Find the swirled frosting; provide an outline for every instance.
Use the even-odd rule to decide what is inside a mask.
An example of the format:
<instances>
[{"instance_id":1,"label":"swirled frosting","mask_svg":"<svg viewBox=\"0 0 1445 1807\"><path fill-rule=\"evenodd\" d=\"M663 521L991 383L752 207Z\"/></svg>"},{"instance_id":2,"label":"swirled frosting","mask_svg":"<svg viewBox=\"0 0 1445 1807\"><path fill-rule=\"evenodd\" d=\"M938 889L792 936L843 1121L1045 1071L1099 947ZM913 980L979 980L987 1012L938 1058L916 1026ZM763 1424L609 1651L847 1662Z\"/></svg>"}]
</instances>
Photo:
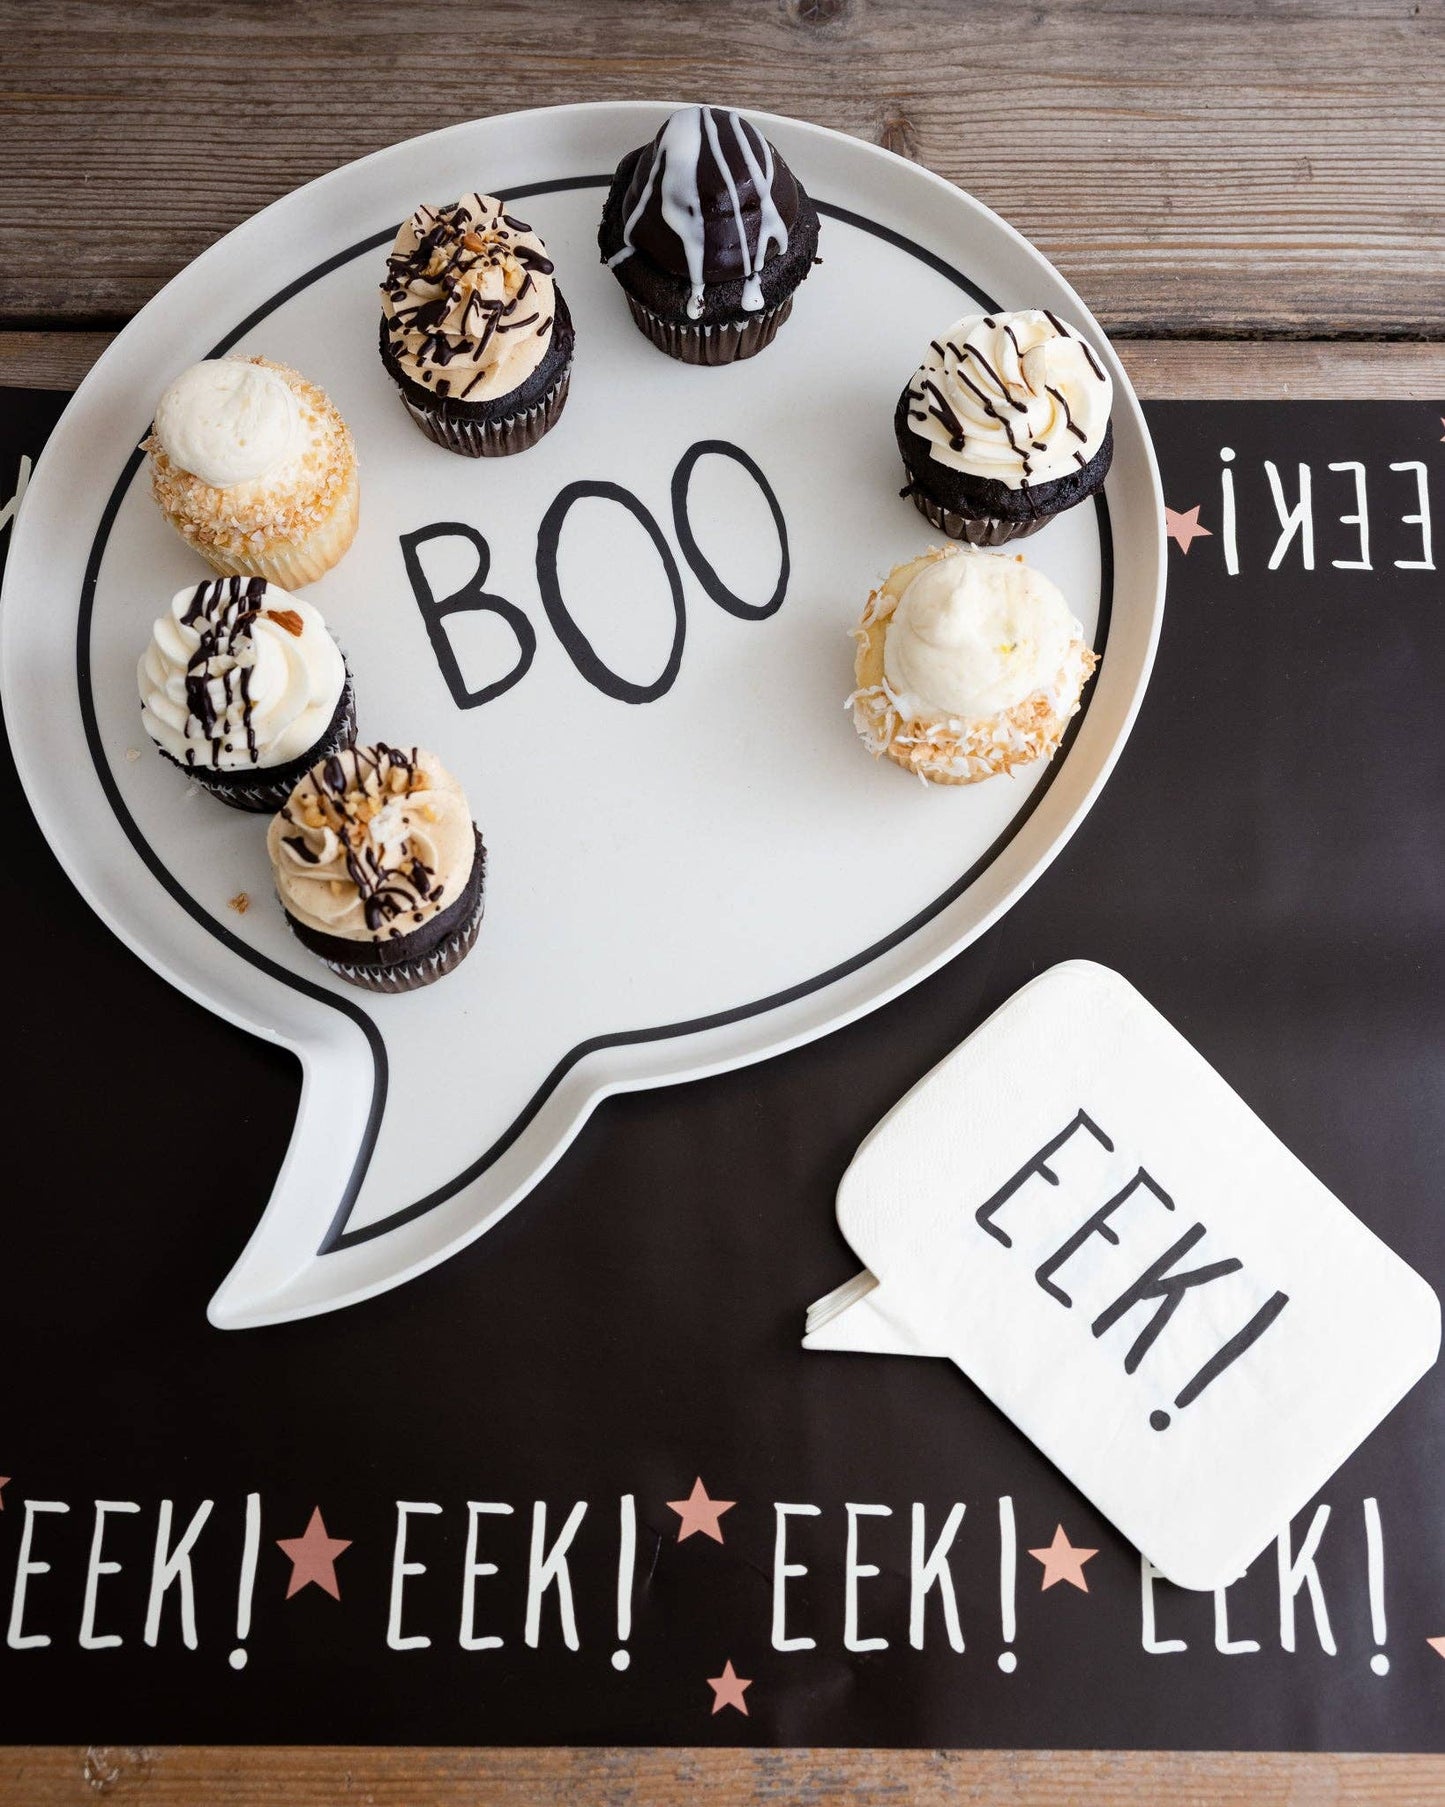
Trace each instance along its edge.
<instances>
[{"instance_id":1,"label":"swirled frosting","mask_svg":"<svg viewBox=\"0 0 1445 1807\"><path fill-rule=\"evenodd\" d=\"M475 856L475 830L462 787L430 752L379 745L349 748L316 764L268 826L268 844L278 895L286 911L303 925L321 933L353 941L381 941L411 933L458 899L468 882Z\"/></svg>"},{"instance_id":2,"label":"swirled frosting","mask_svg":"<svg viewBox=\"0 0 1445 1807\"><path fill-rule=\"evenodd\" d=\"M928 441L932 459L978 478L996 480L1011 489L1024 489L1064 477L1088 464L1103 446L1112 400L1112 382L1090 345L1073 329L1048 310L1031 309L1013 313L964 317L934 342L909 386L909 429Z\"/></svg>"},{"instance_id":3,"label":"swirled frosting","mask_svg":"<svg viewBox=\"0 0 1445 1807\"><path fill-rule=\"evenodd\" d=\"M754 313L763 307L761 272L770 258L786 251L800 205L798 186L787 164L755 127L734 110L697 105L676 111L663 123L649 151L640 157L623 200L623 244L607 261L614 267L639 250L671 274L686 278L691 289L685 311L695 320L703 313L706 285L742 280L741 308Z\"/></svg>"},{"instance_id":4,"label":"swirled frosting","mask_svg":"<svg viewBox=\"0 0 1445 1807\"><path fill-rule=\"evenodd\" d=\"M908 584L887 623L883 668L899 714L906 719L950 718L966 722L984 720L1010 710L1034 694L1057 686L1073 644L1082 640L1084 631L1056 586L1017 557L963 547L955 555L928 562Z\"/></svg>"},{"instance_id":5,"label":"swirled frosting","mask_svg":"<svg viewBox=\"0 0 1445 1807\"><path fill-rule=\"evenodd\" d=\"M541 239L497 198L474 193L442 208L420 207L403 225L395 241L381 289L387 344L393 360L407 378L453 399L479 403L512 392L540 365L549 344L557 307L552 265Z\"/></svg>"},{"instance_id":6,"label":"swirled frosting","mask_svg":"<svg viewBox=\"0 0 1445 1807\"><path fill-rule=\"evenodd\" d=\"M212 579L177 592L167 612L158 618L137 672L144 728L173 759L188 766L223 771L281 766L304 755L323 737L347 684L344 659L318 611L300 597L278 589L261 579Z\"/></svg>"},{"instance_id":7,"label":"swirled frosting","mask_svg":"<svg viewBox=\"0 0 1445 1807\"><path fill-rule=\"evenodd\" d=\"M250 360L226 358L203 361L186 369L171 383L156 406L154 433L172 464L214 488L229 488L261 478L285 465L297 453L302 435L299 402L285 379L274 369Z\"/></svg>"}]
</instances>

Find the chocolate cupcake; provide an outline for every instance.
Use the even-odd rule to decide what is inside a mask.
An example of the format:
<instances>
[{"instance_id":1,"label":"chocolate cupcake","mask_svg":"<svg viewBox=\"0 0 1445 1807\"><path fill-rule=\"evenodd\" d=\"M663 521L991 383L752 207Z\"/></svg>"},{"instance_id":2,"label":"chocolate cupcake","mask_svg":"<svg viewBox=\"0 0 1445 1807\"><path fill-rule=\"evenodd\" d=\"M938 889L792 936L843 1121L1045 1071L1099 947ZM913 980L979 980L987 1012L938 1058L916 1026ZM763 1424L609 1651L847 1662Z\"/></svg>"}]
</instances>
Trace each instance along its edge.
<instances>
[{"instance_id":1,"label":"chocolate cupcake","mask_svg":"<svg viewBox=\"0 0 1445 1807\"><path fill-rule=\"evenodd\" d=\"M402 993L431 983L458 965L475 943L483 912L485 849L460 785L430 752L379 745L349 748L319 762L302 778L268 829L268 845L279 899L294 935L341 977L371 990Z\"/></svg>"},{"instance_id":2,"label":"chocolate cupcake","mask_svg":"<svg viewBox=\"0 0 1445 1807\"><path fill-rule=\"evenodd\" d=\"M600 254L624 289L635 323L660 349L685 362L717 366L750 357L770 343L792 309L793 294L815 261L819 229L817 209L780 155L738 111L698 106L672 113L651 143L628 153L619 164L606 201L599 231Z\"/></svg>"},{"instance_id":3,"label":"chocolate cupcake","mask_svg":"<svg viewBox=\"0 0 1445 1807\"><path fill-rule=\"evenodd\" d=\"M1087 340L1049 311L1035 310L965 317L930 344L928 354L899 399L893 424L908 480L904 491L933 525L952 538L990 547L1036 531L1059 513L1089 498L1102 486L1112 458L1112 382Z\"/></svg>"},{"instance_id":4,"label":"chocolate cupcake","mask_svg":"<svg viewBox=\"0 0 1445 1807\"><path fill-rule=\"evenodd\" d=\"M298 590L328 572L355 539L361 494L350 431L325 392L295 370L266 358L209 358L180 373L156 405L155 426L141 449L150 454L151 492L170 525L208 564L228 577L262 577L285 590Z\"/></svg>"},{"instance_id":5,"label":"chocolate cupcake","mask_svg":"<svg viewBox=\"0 0 1445 1807\"><path fill-rule=\"evenodd\" d=\"M380 337L381 357L415 423L438 444L468 456L507 455L534 444L555 424L566 402L574 345L573 323L540 238L499 199L475 193L442 208L420 207L401 228L387 263Z\"/></svg>"},{"instance_id":6,"label":"chocolate cupcake","mask_svg":"<svg viewBox=\"0 0 1445 1807\"><path fill-rule=\"evenodd\" d=\"M225 804L251 811L276 811L312 764L350 744L355 734L354 697L344 658L318 611L301 597L278 589L257 577L208 580L177 592L168 611L157 620L137 671L144 727L162 754Z\"/></svg>"}]
</instances>

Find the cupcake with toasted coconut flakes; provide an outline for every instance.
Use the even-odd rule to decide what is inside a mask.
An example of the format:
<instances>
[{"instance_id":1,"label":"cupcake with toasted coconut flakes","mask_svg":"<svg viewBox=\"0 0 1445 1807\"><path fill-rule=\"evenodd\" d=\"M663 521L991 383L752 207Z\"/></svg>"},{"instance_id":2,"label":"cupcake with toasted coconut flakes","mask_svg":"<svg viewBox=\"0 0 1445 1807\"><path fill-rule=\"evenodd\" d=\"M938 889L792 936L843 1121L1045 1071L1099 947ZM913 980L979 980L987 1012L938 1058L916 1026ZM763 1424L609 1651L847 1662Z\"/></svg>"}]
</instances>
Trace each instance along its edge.
<instances>
[{"instance_id":1,"label":"cupcake with toasted coconut flakes","mask_svg":"<svg viewBox=\"0 0 1445 1807\"><path fill-rule=\"evenodd\" d=\"M848 700L858 734L875 757L886 757L923 779L948 786L972 783L1050 757L1056 750L1098 660L1057 586L1014 555L982 552L967 546L947 546L897 566L867 602L856 637L856 689Z\"/></svg>"},{"instance_id":2,"label":"cupcake with toasted coconut flakes","mask_svg":"<svg viewBox=\"0 0 1445 1807\"><path fill-rule=\"evenodd\" d=\"M355 536L359 513L358 468L350 432L326 394L297 371L264 358L227 358L206 360L182 372L160 398L152 432L142 447L149 455L154 498L179 535L222 575L260 578L290 592L316 580L341 559Z\"/></svg>"}]
</instances>

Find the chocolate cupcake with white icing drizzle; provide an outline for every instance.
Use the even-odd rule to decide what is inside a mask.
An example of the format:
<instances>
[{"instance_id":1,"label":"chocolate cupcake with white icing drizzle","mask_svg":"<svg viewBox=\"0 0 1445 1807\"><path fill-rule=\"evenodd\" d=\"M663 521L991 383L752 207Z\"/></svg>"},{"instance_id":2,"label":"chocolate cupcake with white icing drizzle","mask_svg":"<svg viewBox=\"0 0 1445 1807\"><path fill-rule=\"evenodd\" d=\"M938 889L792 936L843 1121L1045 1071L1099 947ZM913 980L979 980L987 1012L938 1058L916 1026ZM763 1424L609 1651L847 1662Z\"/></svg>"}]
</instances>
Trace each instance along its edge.
<instances>
[{"instance_id":1,"label":"chocolate cupcake with white icing drizzle","mask_svg":"<svg viewBox=\"0 0 1445 1807\"><path fill-rule=\"evenodd\" d=\"M136 671L144 726L160 752L208 792L233 807L257 812L277 810L312 763L349 745L355 735L355 698L344 658L319 612L307 601L256 578L231 577L204 581L181 590L157 622Z\"/></svg>"},{"instance_id":2,"label":"chocolate cupcake with white icing drizzle","mask_svg":"<svg viewBox=\"0 0 1445 1807\"><path fill-rule=\"evenodd\" d=\"M599 231L600 253L625 292L636 325L664 352L690 364L721 365L752 356L770 343L791 311L794 294L815 261L820 223L815 206L776 149L736 110L697 106L672 113L651 143L628 153L619 164L606 201Z\"/></svg>"},{"instance_id":3,"label":"chocolate cupcake with white icing drizzle","mask_svg":"<svg viewBox=\"0 0 1445 1807\"><path fill-rule=\"evenodd\" d=\"M930 343L927 356L902 393L895 414L895 432L908 480L904 491L933 525L953 538L988 547L1035 532L1059 513L1093 496L1102 486L1112 458L1112 382L1096 352L1076 330L1046 309L965 317Z\"/></svg>"},{"instance_id":4,"label":"chocolate cupcake with white icing drizzle","mask_svg":"<svg viewBox=\"0 0 1445 1807\"><path fill-rule=\"evenodd\" d=\"M342 978L371 990L402 993L430 984L460 963L476 941L484 908L485 848L460 784L430 751L378 745L352 747L321 761L300 781L269 827L267 841L279 900L294 935Z\"/></svg>"},{"instance_id":5,"label":"chocolate cupcake with white icing drizzle","mask_svg":"<svg viewBox=\"0 0 1445 1807\"><path fill-rule=\"evenodd\" d=\"M574 344L572 321L541 239L499 199L475 192L438 209L423 205L401 226L382 282L381 356L413 419L437 444L468 456L507 455L536 443L558 420L567 398Z\"/></svg>"}]
</instances>

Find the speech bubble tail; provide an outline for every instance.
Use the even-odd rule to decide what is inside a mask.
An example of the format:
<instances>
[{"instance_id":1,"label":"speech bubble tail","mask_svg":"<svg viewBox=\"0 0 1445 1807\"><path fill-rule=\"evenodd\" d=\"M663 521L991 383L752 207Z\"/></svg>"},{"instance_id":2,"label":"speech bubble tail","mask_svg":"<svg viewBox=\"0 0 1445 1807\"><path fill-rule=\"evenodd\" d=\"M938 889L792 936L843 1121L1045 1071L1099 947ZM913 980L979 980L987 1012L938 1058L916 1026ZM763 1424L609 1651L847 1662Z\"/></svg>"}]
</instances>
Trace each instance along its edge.
<instances>
[{"instance_id":1,"label":"speech bubble tail","mask_svg":"<svg viewBox=\"0 0 1445 1807\"><path fill-rule=\"evenodd\" d=\"M373 1120L385 1107L387 1065L381 1037L365 1032L359 1016L334 1015L299 1048L302 1062L302 1094L293 1136L269 1203L246 1248L207 1308L209 1320L218 1329L248 1328L306 1315L337 1301L323 1263L350 1259L326 1252L328 1238L369 1157L375 1131ZM362 1297L380 1288L362 1283L353 1296Z\"/></svg>"},{"instance_id":2,"label":"speech bubble tail","mask_svg":"<svg viewBox=\"0 0 1445 1807\"><path fill-rule=\"evenodd\" d=\"M872 1272L866 1269L809 1306L806 1316L803 1348L813 1350L919 1356L937 1356L943 1352L923 1346L915 1332L890 1312L886 1291Z\"/></svg>"}]
</instances>

